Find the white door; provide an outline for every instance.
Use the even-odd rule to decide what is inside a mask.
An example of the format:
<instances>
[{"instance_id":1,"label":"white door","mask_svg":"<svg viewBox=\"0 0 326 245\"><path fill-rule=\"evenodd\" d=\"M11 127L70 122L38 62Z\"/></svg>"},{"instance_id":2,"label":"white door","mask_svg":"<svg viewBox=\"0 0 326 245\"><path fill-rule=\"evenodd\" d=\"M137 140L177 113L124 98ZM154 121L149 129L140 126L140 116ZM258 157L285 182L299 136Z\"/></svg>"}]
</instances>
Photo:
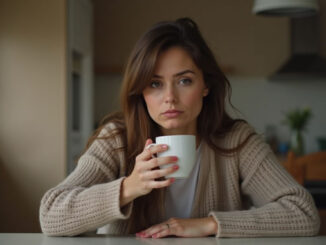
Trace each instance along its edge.
<instances>
[{"instance_id":1,"label":"white door","mask_svg":"<svg viewBox=\"0 0 326 245\"><path fill-rule=\"evenodd\" d=\"M93 11L92 2L89 0L68 0L68 45L67 49L68 69L68 112L67 149L67 171L68 175L76 166L76 162L83 150L89 137L93 130L94 117L93 114L93 44L92 40L93 32Z\"/></svg>"}]
</instances>

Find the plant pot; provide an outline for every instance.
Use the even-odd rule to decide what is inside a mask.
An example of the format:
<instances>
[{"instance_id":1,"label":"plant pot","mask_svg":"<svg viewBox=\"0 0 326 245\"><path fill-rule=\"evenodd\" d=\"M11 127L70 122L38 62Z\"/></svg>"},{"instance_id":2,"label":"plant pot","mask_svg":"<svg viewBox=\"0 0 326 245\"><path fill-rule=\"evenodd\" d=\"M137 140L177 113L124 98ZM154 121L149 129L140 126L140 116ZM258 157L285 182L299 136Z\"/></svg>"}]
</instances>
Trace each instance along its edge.
<instances>
[{"instance_id":1,"label":"plant pot","mask_svg":"<svg viewBox=\"0 0 326 245\"><path fill-rule=\"evenodd\" d=\"M291 135L290 149L295 153L295 155L299 156L304 154L304 142L303 138L302 131L298 130L292 130Z\"/></svg>"},{"instance_id":2,"label":"plant pot","mask_svg":"<svg viewBox=\"0 0 326 245\"><path fill-rule=\"evenodd\" d=\"M318 140L319 148L320 151L326 151L326 137L321 137L316 140Z\"/></svg>"}]
</instances>

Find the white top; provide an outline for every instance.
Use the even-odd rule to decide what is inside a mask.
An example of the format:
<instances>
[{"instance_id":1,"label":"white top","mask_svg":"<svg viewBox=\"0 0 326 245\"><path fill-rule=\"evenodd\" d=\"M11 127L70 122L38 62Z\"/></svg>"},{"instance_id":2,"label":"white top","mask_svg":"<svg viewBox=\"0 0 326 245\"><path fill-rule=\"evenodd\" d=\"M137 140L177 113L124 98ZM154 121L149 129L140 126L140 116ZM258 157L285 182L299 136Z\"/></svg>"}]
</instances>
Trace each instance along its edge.
<instances>
[{"instance_id":1,"label":"white top","mask_svg":"<svg viewBox=\"0 0 326 245\"><path fill-rule=\"evenodd\" d=\"M191 213L192 209L192 206L194 199L197 182L200 165L200 155L201 143L196 151L196 162L188 178L184 179L176 179L174 183L167 188L165 196L165 218L168 219L173 217L180 218L190 218Z\"/></svg>"}]
</instances>

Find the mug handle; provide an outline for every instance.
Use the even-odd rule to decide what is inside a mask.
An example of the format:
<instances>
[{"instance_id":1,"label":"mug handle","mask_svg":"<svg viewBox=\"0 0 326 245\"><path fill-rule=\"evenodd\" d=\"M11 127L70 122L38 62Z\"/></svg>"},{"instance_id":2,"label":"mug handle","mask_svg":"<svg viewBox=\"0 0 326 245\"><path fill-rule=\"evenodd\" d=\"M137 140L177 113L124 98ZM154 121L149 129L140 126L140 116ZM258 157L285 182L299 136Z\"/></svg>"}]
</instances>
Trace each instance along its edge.
<instances>
[{"instance_id":1,"label":"mug handle","mask_svg":"<svg viewBox=\"0 0 326 245\"><path fill-rule=\"evenodd\" d=\"M151 143L153 144L148 144L150 145L146 146L145 150L146 149L152 148L151 147L156 145L156 143ZM152 156L152 158L156 157L154 153Z\"/></svg>"}]
</instances>

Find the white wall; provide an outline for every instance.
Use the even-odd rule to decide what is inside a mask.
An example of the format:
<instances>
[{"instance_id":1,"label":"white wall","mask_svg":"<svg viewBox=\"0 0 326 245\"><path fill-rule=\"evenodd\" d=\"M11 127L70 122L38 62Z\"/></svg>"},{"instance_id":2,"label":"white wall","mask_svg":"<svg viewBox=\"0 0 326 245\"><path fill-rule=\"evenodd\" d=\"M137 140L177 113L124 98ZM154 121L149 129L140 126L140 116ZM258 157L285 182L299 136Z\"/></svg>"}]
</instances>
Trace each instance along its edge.
<instances>
[{"instance_id":1,"label":"white wall","mask_svg":"<svg viewBox=\"0 0 326 245\"><path fill-rule=\"evenodd\" d=\"M110 74L106 75L97 75L95 78L95 86L94 90L95 94L94 101L95 122L98 123L107 114L115 111L120 110L119 95L122 82L122 76L119 74Z\"/></svg>"},{"instance_id":2,"label":"white wall","mask_svg":"<svg viewBox=\"0 0 326 245\"><path fill-rule=\"evenodd\" d=\"M251 77L229 77L233 89L232 102L235 107L241 111L242 115L250 124L254 126L259 133L264 133L267 125L272 125L276 126L278 137L280 141L288 141L290 136L290 132L287 126L283 125L281 122L284 118L284 113L292 109L297 108L310 107L313 113L313 117L307 126L307 130L304 135L306 147L306 152L313 152L318 150L318 146L316 138L322 136L326 137L326 79L298 81L270 81L265 78Z\"/></svg>"},{"instance_id":3,"label":"white wall","mask_svg":"<svg viewBox=\"0 0 326 245\"><path fill-rule=\"evenodd\" d=\"M38 211L41 198L45 191L56 184L64 178L66 166L66 9L65 0L32 0L26 1L14 0L0 1L0 109L0 218L0 232L35 232L39 231Z\"/></svg>"}]
</instances>

